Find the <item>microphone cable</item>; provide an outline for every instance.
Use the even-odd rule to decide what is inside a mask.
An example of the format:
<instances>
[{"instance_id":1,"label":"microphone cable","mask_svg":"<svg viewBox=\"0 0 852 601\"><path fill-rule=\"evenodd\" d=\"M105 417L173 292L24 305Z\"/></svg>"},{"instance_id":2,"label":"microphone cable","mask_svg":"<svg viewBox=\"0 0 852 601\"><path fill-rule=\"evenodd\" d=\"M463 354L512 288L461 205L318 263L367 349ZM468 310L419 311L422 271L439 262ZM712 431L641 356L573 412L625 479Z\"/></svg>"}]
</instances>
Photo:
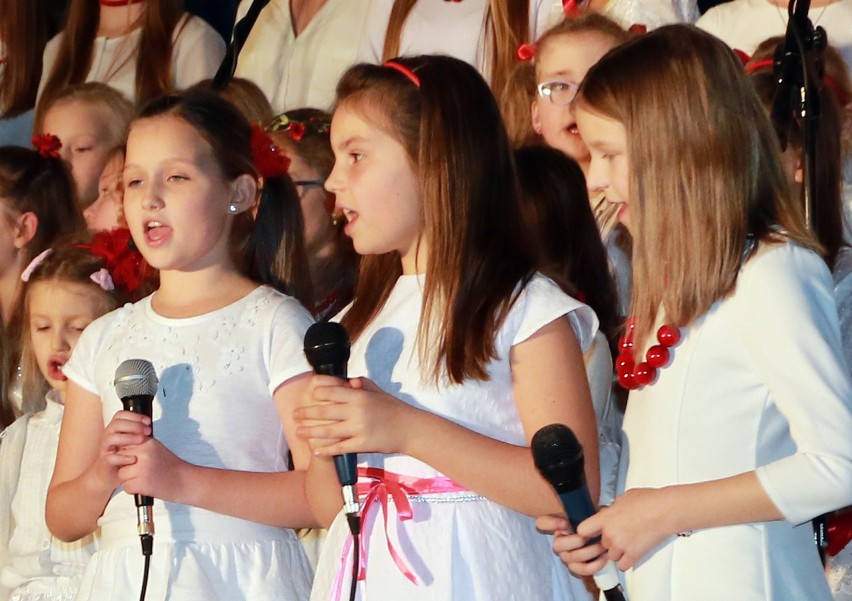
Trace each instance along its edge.
<instances>
[{"instance_id":1,"label":"microphone cable","mask_svg":"<svg viewBox=\"0 0 852 601\"><path fill-rule=\"evenodd\" d=\"M140 537L142 552L144 559L143 575L142 580L140 596L140 601L145 601L147 589L150 567L150 562L153 549L153 536L147 533L140 535Z\"/></svg>"}]
</instances>

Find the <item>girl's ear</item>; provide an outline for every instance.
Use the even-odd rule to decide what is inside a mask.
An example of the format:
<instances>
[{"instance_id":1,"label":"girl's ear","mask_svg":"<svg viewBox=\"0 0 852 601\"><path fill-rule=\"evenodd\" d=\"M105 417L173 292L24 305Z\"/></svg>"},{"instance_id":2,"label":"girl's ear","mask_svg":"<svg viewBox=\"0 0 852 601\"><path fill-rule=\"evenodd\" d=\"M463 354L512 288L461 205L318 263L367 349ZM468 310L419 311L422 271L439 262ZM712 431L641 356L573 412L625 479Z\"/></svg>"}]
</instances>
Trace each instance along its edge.
<instances>
[{"instance_id":1,"label":"girl's ear","mask_svg":"<svg viewBox=\"0 0 852 601\"><path fill-rule=\"evenodd\" d=\"M537 102L534 99L531 105L531 121L533 129L537 134L541 135L542 129Z\"/></svg>"},{"instance_id":2,"label":"girl's ear","mask_svg":"<svg viewBox=\"0 0 852 601\"><path fill-rule=\"evenodd\" d=\"M248 174L242 174L232 181L231 186L231 193L227 209L229 213L236 214L251 209L257 200L258 186L257 180L252 176Z\"/></svg>"},{"instance_id":3,"label":"girl's ear","mask_svg":"<svg viewBox=\"0 0 852 601\"><path fill-rule=\"evenodd\" d=\"M22 249L27 246L37 233L39 220L37 215L30 210L21 214L15 221L13 232L13 243L16 249Z\"/></svg>"}]
</instances>

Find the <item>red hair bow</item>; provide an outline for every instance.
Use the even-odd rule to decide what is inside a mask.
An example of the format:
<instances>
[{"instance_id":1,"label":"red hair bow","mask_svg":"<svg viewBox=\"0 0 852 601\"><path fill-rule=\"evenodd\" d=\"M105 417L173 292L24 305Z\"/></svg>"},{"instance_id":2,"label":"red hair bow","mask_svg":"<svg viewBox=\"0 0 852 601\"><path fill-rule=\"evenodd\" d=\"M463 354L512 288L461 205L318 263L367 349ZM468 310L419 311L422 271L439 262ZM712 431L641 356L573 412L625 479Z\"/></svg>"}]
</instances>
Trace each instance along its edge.
<instances>
[{"instance_id":1,"label":"red hair bow","mask_svg":"<svg viewBox=\"0 0 852 601\"><path fill-rule=\"evenodd\" d=\"M265 178L275 177L283 175L288 172L291 161L289 157L278 147L260 126L253 124L251 135L252 161L259 175ZM302 129L302 136L304 133L304 129Z\"/></svg>"},{"instance_id":2,"label":"red hair bow","mask_svg":"<svg viewBox=\"0 0 852 601\"><path fill-rule=\"evenodd\" d=\"M150 268L133 244L129 229L125 228L117 228L112 230L97 232L89 244L78 244L74 246L87 249L94 255L103 260L116 288L124 290L131 295L137 290L143 281L147 279L150 273Z\"/></svg>"},{"instance_id":3,"label":"red hair bow","mask_svg":"<svg viewBox=\"0 0 852 601\"><path fill-rule=\"evenodd\" d=\"M47 133L44 133L33 136L32 140L32 144L42 157L47 158L59 158L59 151L62 146L60 139L55 135Z\"/></svg>"}]
</instances>

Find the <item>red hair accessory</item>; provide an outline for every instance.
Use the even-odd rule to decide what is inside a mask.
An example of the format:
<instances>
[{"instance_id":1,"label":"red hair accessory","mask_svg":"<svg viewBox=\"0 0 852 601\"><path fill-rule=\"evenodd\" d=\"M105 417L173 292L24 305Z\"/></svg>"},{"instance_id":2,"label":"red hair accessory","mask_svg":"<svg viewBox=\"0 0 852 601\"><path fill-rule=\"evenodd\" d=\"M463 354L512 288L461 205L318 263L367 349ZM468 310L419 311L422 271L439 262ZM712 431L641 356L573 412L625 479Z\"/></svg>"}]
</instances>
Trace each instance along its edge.
<instances>
[{"instance_id":1,"label":"red hair accessory","mask_svg":"<svg viewBox=\"0 0 852 601\"><path fill-rule=\"evenodd\" d=\"M562 2L564 14L569 18L573 18L578 17L581 13L581 9L576 0L563 0Z\"/></svg>"},{"instance_id":2,"label":"red hair accessory","mask_svg":"<svg viewBox=\"0 0 852 601\"><path fill-rule=\"evenodd\" d=\"M412 70L405 66L397 62L393 61L386 61L382 66L393 69L401 73L407 77L417 88L420 88L420 79Z\"/></svg>"},{"instance_id":3,"label":"red hair accessory","mask_svg":"<svg viewBox=\"0 0 852 601\"><path fill-rule=\"evenodd\" d=\"M647 33L647 25L639 23L634 23L628 28L628 32L632 34L643 34Z\"/></svg>"},{"instance_id":4,"label":"red hair accessory","mask_svg":"<svg viewBox=\"0 0 852 601\"><path fill-rule=\"evenodd\" d=\"M537 44L533 43L523 43L518 46L516 54L517 54L517 58L521 61L528 61L532 60L535 56L537 49Z\"/></svg>"},{"instance_id":5,"label":"red hair accessory","mask_svg":"<svg viewBox=\"0 0 852 601\"><path fill-rule=\"evenodd\" d=\"M297 141L301 140L305 133L306 129L304 124L299 122L293 122L289 129L290 135L293 139Z\"/></svg>"},{"instance_id":6,"label":"red hair accessory","mask_svg":"<svg viewBox=\"0 0 852 601\"><path fill-rule=\"evenodd\" d=\"M42 157L47 158L59 158L59 151L62 146L60 139L55 135L47 133L32 136L32 144Z\"/></svg>"},{"instance_id":7,"label":"red hair accessory","mask_svg":"<svg viewBox=\"0 0 852 601\"><path fill-rule=\"evenodd\" d=\"M735 54L744 66L751 60L751 56L747 53L739 49L733 49Z\"/></svg>"},{"instance_id":8,"label":"red hair accessory","mask_svg":"<svg viewBox=\"0 0 852 601\"><path fill-rule=\"evenodd\" d=\"M150 273L150 269L142 256L132 244L132 239L128 228L118 228L112 230L97 232L89 244L75 244L76 247L88 249L93 255L103 259L109 275L115 287L123 290L132 296Z\"/></svg>"},{"instance_id":9,"label":"red hair accessory","mask_svg":"<svg viewBox=\"0 0 852 601\"><path fill-rule=\"evenodd\" d=\"M265 178L277 177L287 173L291 162L290 158L277 146L259 125L253 123L251 135L252 161L259 175Z\"/></svg>"}]
</instances>

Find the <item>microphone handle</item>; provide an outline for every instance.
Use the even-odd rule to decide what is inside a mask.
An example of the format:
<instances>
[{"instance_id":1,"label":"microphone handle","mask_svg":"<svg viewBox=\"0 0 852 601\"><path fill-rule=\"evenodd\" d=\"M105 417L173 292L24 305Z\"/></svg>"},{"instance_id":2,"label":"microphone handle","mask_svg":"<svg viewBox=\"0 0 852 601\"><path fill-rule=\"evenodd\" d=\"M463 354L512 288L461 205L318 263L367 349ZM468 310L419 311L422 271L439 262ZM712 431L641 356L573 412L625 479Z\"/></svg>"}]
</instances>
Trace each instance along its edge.
<instances>
[{"instance_id":1,"label":"microphone handle","mask_svg":"<svg viewBox=\"0 0 852 601\"><path fill-rule=\"evenodd\" d=\"M568 516L569 521L575 533L579 524L596 513L597 511L591 499L587 486L583 485L573 490L557 493ZM606 601L625 601L624 594L619 582L617 569L613 561L608 561L604 567L592 577L602 592ZM601 537L599 536L589 540L588 544L594 544L600 541Z\"/></svg>"},{"instance_id":2,"label":"microphone handle","mask_svg":"<svg viewBox=\"0 0 852 601\"><path fill-rule=\"evenodd\" d=\"M152 408L153 396L145 395L132 395L121 399L125 410L135 413L145 415L152 419ZM148 507L153 506L153 498L146 495L134 494L135 507Z\"/></svg>"},{"instance_id":3,"label":"microphone handle","mask_svg":"<svg viewBox=\"0 0 852 601\"><path fill-rule=\"evenodd\" d=\"M336 471L341 485L346 486L354 486L357 482L357 454L353 453L333 456ZM328 375L347 380L347 365L344 361L343 363L333 363L323 364L315 366L315 373L322 375Z\"/></svg>"}]
</instances>

